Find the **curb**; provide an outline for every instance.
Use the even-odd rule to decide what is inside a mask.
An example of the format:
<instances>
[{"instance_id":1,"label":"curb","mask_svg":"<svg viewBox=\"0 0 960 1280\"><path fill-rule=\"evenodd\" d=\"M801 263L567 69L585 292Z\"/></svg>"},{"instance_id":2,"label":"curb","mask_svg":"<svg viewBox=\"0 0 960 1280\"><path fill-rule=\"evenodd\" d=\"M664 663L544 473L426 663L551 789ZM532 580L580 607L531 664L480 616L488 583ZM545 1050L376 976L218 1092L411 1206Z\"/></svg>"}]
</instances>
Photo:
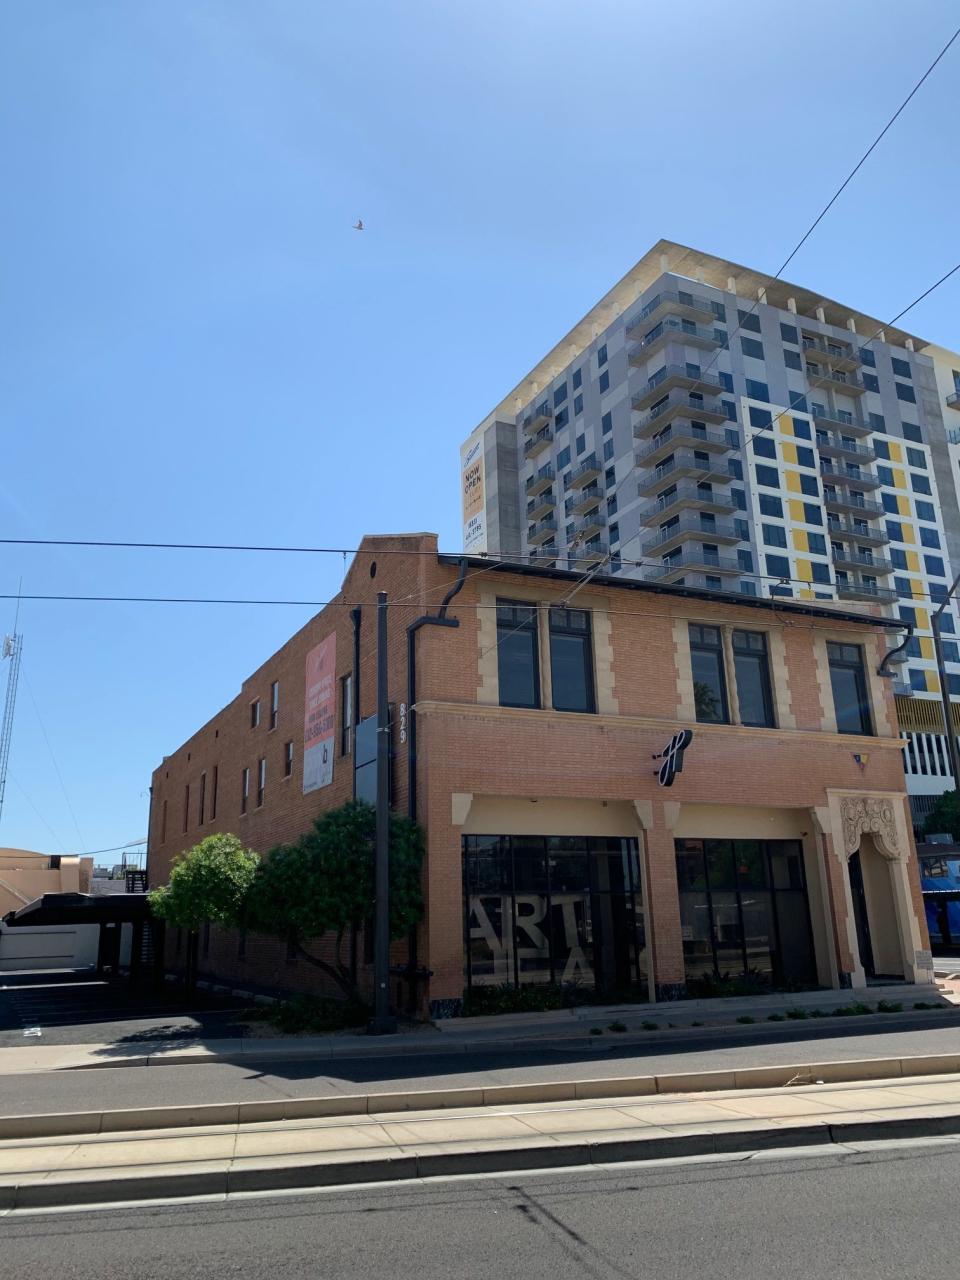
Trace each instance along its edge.
<instances>
[{"instance_id":1,"label":"curb","mask_svg":"<svg viewBox=\"0 0 960 1280\"><path fill-rule=\"evenodd\" d=\"M826 1147L850 1142L882 1139L929 1137L960 1132L960 1113L948 1116L909 1117L721 1132L710 1132L592 1142L573 1140L532 1146L453 1152L442 1152L327 1161L322 1163L259 1164L200 1168L196 1172L25 1183L0 1183L0 1211L200 1196L222 1196L240 1192L302 1189L462 1175L576 1167L820 1145Z\"/></svg>"},{"instance_id":2,"label":"curb","mask_svg":"<svg viewBox=\"0 0 960 1280\"><path fill-rule=\"evenodd\" d=\"M349 1115L571 1101L722 1090L780 1088L795 1083L834 1083L960 1073L960 1053L952 1055L923 1055L901 1058L881 1058L569 1081L296 1098L249 1102L184 1105L0 1117L0 1140L129 1132L160 1129L259 1123Z\"/></svg>"}]
</instances>

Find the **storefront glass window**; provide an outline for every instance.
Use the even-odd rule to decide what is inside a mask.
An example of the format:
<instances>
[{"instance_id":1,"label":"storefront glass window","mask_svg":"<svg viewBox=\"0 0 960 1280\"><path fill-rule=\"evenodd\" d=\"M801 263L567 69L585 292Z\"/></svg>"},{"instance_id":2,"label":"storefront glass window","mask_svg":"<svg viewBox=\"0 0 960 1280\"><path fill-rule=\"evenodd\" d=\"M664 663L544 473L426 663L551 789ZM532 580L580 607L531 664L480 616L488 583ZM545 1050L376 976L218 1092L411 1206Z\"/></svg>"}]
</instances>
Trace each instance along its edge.
<instances>
[{"instance_id":1,"label":"storefront glass window","mask_svg":"<svg viewBox=\"0 0 960 1280\"><path fill-rule=\"evenodd\" d=\"M467 985L572 983L613 993L646 988L646 952L637 842L630 839L573 837L467 837L463 839L463 868Z\"/></svg>"},{"instance_id":2,"label":"storefront glass window","mask_svg":"<svg viewBox=\"0 0 960 1280\"><path fill-rule=\"evenodd\" d=\"M696 990L697 980L750 977L762 985L805 984L816 982L816 969L801 844L797 841L713 840L677 840L676 845L677 871L686 980Z\"/></svg>"}]
</instances>

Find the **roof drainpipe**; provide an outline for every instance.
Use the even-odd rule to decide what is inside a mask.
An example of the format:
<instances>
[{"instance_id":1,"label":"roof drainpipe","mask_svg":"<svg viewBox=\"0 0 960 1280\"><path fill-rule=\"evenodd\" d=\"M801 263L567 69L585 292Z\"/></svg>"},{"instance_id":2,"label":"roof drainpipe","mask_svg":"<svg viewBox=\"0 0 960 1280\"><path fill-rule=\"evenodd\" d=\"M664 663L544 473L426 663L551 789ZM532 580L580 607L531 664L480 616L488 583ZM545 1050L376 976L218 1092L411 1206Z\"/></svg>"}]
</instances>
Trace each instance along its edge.
<instances>
[{"instance_id":1,"label":"roof drainpipe","mask_svg":"<svg viewBox=\"0 0 960 1280\"><path fill-rule=\"evenodd\" d=\"M877 668L877 675L886 678L895 678L895 672L888 670L888 664L907 647L914 634L914 623L904 623L906 630L906 636L900 644L886 653Z\"/></svg>"},{"instance_id":2,"label":"roof drainpipe","mask_svg":"<svg viewBox=\"0 0 960 1280\"><path fill-rule=\"evenodd\" d=\"M408 759L408 816L414 822L417 818L417 794L416 641L417 632L425 626L459 627L459 619L447 617L447 610L451 602L463 587L467 568L466 557L460 559L458 577L443 599L438 614L421 616L407 627L407 737ZM417 1007L417 983L431 977L430 971L418 966L417 941L417 927L413 926L408 933L408 962L398 971L409 981L409 1012L414 1013Z\"/></svg>"}]
</instances>

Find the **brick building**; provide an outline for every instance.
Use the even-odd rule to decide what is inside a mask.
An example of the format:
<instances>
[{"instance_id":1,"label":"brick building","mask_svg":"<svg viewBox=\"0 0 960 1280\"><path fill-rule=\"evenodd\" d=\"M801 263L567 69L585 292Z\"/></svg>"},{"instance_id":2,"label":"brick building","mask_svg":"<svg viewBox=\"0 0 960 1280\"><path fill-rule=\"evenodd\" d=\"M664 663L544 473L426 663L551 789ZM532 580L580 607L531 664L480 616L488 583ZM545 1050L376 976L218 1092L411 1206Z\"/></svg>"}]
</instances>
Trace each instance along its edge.
<instances>
[{"instance_id":1,"label":"brick building","mask_svg":"<svg viewBox=\"0 0 960 1280\"><path fill-rule=\"evenodd\" d=\"M455 1015L466 989L484 984L576 981L617 994L637 985L654 999L673 999L715 974L752 974L777 984L863 987L873 976L922 983L932 978L892 690L877 668L903 635L899 621L820 602L732 596L702 589L439 554L435 535L417 534L365 538L337 597L248 679L235 699L162 763L153 776L148 865L151 885L165 882L173 856L213 831L231 831L261 853L306 831L315 815L352 797L363 735L352 728L375 712L375 603L378 590L389 593L393 806L415 814L426 830L425 909L413 959L431 971L416 1000L433 1017ZM212 929L201 943L200 970L211 978L248 987L318 990L318 971L289 954L283 942ZM672 787L662 785L658 755L685 728L693 733ZM167 960L172 969L183 964L183 940L170 930ZM392 960L407 962L408 945L397 943Z\"/></svg>"}]
</instances>

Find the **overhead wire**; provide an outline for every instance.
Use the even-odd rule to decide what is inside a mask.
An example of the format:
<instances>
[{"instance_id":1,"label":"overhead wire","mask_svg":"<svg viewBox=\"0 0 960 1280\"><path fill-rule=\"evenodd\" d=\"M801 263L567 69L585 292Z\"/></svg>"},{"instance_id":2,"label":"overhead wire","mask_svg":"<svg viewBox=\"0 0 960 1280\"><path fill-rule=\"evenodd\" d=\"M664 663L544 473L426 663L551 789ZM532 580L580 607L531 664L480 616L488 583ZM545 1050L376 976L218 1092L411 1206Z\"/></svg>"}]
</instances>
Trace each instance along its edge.
<instances>
[{"instance_id":1,"label":"overhead wire","mask_svg":"<svg viewBox=\"0 0 960 1280\"><path fill-rule=\"evenodd\" d=\"M86 843L79 826L73 806L62 775L56 755L54 751L36 698L33 690L25 664L21 664L21 670L34 711L64 797L65 802L81 845Z\"/></svg>"}]
</instances>

